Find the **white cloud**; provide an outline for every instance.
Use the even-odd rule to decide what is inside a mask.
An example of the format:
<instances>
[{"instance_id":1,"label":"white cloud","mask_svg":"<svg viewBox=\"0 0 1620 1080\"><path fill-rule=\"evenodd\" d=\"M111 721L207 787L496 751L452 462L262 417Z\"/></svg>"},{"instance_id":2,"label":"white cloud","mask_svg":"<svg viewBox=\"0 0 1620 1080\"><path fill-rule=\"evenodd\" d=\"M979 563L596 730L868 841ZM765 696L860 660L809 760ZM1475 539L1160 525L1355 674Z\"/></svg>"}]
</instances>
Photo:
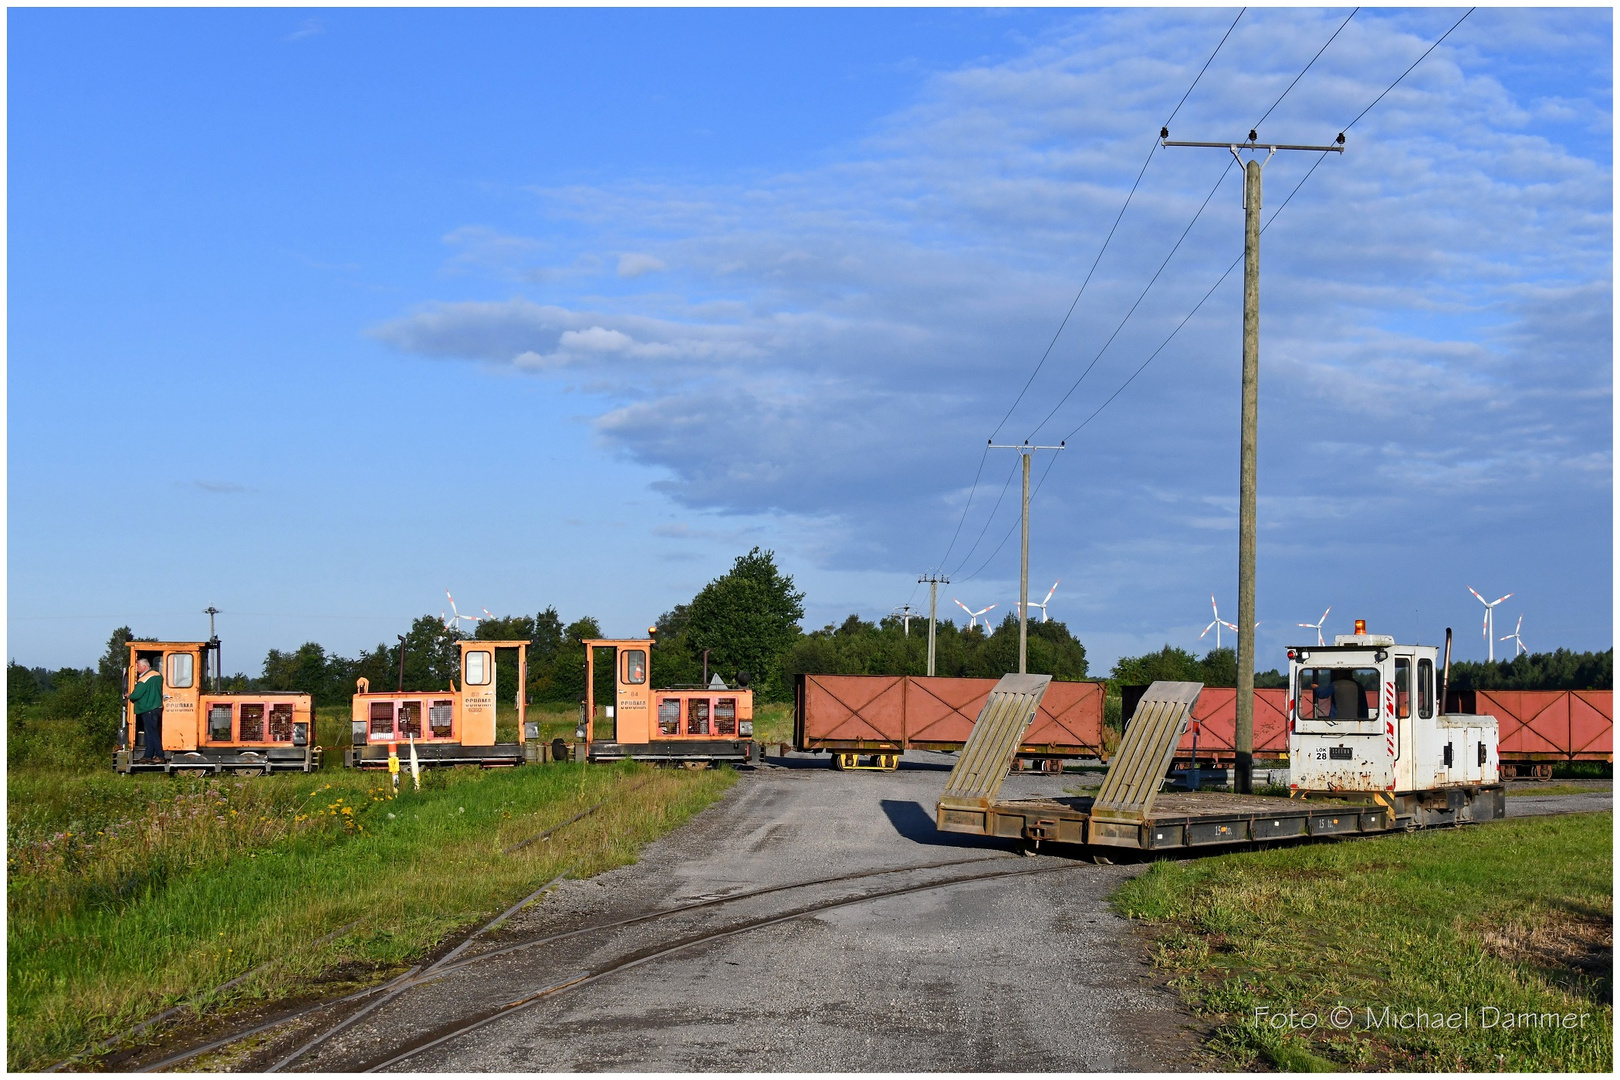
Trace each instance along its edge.
<instances>
[{"instance_id":1,"label":"white cloud","mask_svg":"<svg viewBox=\"0 0 1620 1080\"><path fill-rule=\"evenodd\" d=\"M542 209L576 239L544 249L559 266L593 252L624 251L616 267L623 285L658 270L657 291L604 293L600 283L550 282L542 294L428 305L372 331L405 352L515 366L543 377L587 371L600 404L595 429L607 447L663 471L662 489L685 505L718 513L775 515L800 530L818 522L814 545L830 564L917 568L939 557L961 512L983 445L1050 341L1150 147L1152 137L1230 19L1229 12L1089 12L1031 46L1023 58L935 76L911 106L886 119L855 154L797 172L702 185L646 182L534 193ZM1495 513L1530 524L1559 500L1612 501L1612 175L1609 160L1608 15L1479 10L1350 132L1347 153L1322 163L1263 240L1262 495L1278 557L1347 561L1401 537L1417 543L1441 522L1460 522L1492 491ZM1086 587L1108 594L1119 574L1198 592L1192 579L1231 539L1225 503L1235 495L1239 275L1229 278L1150 367L1073 439L1036 501L1066 558L1108 558ZM1000 441L1018 441L1095 364L1040 438L1069 435L1139 367L1241 250L1241 209L1235 171L1117 339L1098 354L1225 166L1224 152L1158 149L1107 255ZM1301 142L1329 140L1423 50L1456 16L1434 11L1362 11L1266 122L1265 135ZM1343 18L1342 12L1256 10L1240 26L1171 126L1183 138L1224 137L1246 129ZM1016 490L986 528L1011 455L988 460L952 563L972 548L967 575L1004 535ZM1282 153L1267 167L1265 206L1273 213L1311 165ZM1005 573L1017 544L1005 545L987 573ZM1541 41L1505 62L1492 50Z\"/></svg>"},{"instance_id":2,"label":"white cloud","mask_svg":"<svg viewBox=\"0 0 1620 1080\"><path fill-rule=\"evenodd\" d=\"M635 278L650 273L666 269L666 264L661 260L651 255L639 253L625 253L620 256L617 265L617 275L622 278Z\"/></svg>"}]
</instances>

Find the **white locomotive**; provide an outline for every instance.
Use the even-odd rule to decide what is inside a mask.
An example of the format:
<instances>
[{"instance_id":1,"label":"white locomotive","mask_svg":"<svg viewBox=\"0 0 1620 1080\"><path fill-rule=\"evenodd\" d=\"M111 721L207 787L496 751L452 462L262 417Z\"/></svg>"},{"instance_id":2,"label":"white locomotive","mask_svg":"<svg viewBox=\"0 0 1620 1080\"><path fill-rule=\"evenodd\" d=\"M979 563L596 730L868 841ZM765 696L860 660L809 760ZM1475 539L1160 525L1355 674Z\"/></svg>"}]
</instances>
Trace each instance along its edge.
<instances>
[{"instance_id":1,"label":"white locomotive","mask_svg":"<svg viewBox=\"0 0 1620 1080\"><path fill-rule=\"evenodd\" d=\"M1439 681L1439 649L1433 646L1397 645L1393 637L1366 633L1364 621L1358 620L1355 634L1337 636L1330 646L1299 646L1289 649L1290 677L1287 705L1289 720L1290 787L1295 796L1361 797L1388 807L1397 822L1409 828L1503 818L1506 794L1499 780L1498 725L1494 716L1444 714Z\"/></svg>"}]
</instances>

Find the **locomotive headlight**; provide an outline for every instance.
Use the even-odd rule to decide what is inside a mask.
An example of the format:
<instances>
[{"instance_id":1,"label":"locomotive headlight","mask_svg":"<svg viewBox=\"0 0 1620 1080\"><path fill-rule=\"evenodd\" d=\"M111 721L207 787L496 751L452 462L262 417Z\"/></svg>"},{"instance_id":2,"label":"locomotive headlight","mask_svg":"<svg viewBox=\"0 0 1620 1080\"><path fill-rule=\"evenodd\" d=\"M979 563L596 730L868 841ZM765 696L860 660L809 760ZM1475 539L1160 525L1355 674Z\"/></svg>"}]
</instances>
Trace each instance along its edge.
<instances>
[{"instance_id":1,"label":"locomotive headlight","mask_svg":"<svg viewBox=\"0 0 1620 1080\"><path fill-rule=\"evenodd\" d=\"M367 724L363 721L354 721L352 724L352 741L354 745L365 745L367 738Z\"/></svg>"},{"instance_id":2,"label":"locomotive headlight","mask_svg":"<svg viewBox=\"0 0 1620 1080\"><path fill-rule=\"evenodd\" d=\"M308 739L309 725L306 723L298 723L294 725L293 734L293 745L297 747L304 747L308 745Z\"/></svg>"},{"instance_id":3,"label":"locomotive headlight","mask_svg":"<svg viewBox=\"0 0 1620 1080\"><path fill-rule=\"evenodd\" d=\"M744 720L739 722L739 733L741 737L747 738L751 738L753 733L753 725L751 720Z\"/></svg>"}]
</instances>

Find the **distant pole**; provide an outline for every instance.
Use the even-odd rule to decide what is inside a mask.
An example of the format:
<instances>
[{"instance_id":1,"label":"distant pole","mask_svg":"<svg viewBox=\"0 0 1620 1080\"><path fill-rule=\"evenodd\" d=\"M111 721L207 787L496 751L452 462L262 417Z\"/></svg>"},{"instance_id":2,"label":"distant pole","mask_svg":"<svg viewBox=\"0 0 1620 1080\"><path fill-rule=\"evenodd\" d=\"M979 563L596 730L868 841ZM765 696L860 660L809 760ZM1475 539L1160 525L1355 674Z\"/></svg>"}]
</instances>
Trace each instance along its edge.
<instances>
[{"instance_id":1,"label":"distant pole","mask_svg":"<svg viewBox=\"0 0 1620 1080\"><path fill-rule=\"evenodd\" d=\"M213 691L218 692L220 688L220 682L222 674L222 666L220 658L219 641L215 632L214 616L221 612L211 604L204 612L209 616L210 624L209 646L214 655L214 664Z\"/></svg>"},{"instance_id":2,"label":"distant pole","mask_svg":"<svg viewBox=\"0 0 1620 1080\"><path fill-rule=\"evenodd\" d=\"M1021 570L1020 575L1019 628L1019 674L1027 674L1027 619L1028 597L1030 485L1031 453L1036 450L1062 450L1064 443L1054 446L1032 446L1027 443L1015 446L990 444L991 448L1011 448L1020 450L1022 458Z\"/></svg>"},{"instance_id":3,"label":"distant pole","mask_svg":"<svg viewBox=\"0 0 1620 1080\"><path fill-rule=\"evenodd\" d=\"M919 583L926 582L930 584L930 592L927 657L927 676L934 676L936 667L936 628L937 606L937 584L942 583L949 583L950 579L937 573L931 573L918 579Z\"/></svg>"},{"instance_id":4,"label":"distant pole","mask_svg":"<svg viewBox=\"0 0 1620 1080\"><path fill-rule=\"evenodd\" d=\"M1022 457L1021 561L1020 584L1019 631L1019 674L1027 673L1027 624L1029 560L1029 513L1031 456L1026 452Z\"/></svg>"},{"instance_id":5,"label":"distant pole","mask_svg":"<svg viewBox=\"0 0 1620 1080\"><path fill-rule=\"evenodd\" d=\"M403 679L405 663L405 638L402 634L398 636L399 646L399 659L398 692L403 692Z\"/></svg>"},{"instance_id":6,"label":"distant pole","mask_svg":"<svg viewBox=\"0 0 1620 1080\"><path fill-rule=\"evenodd\" d=\"M1170 142L1167 129L1160 129L1163 146L1227 148L1244 168L1245 235L1240 438L1239 595L1234 754L1235 761L1234 792L1252 794L1256 536L1257 432L1259 316L1259 246L1263 167L1279 149L1342 153L1344 141L1342 132L1333 146L1257 144L1257 133L1251 129L1247 143L1193 142ZM1241 151L1268 150L1264 163L1253 156L1245 163Z\"/></svg>"}]
</instances>

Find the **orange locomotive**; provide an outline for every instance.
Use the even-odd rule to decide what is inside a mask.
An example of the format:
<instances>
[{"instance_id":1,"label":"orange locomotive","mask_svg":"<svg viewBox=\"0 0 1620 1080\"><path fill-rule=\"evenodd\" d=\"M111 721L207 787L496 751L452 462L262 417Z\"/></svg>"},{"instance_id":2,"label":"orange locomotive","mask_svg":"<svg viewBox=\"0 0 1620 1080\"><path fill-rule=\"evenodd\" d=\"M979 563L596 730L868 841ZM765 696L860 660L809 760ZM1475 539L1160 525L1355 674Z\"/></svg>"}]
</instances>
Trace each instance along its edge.
<instances>
[{"instance_id":1,"label":"orange locomotive","mask_svg":"<svg viewBox=\"0 0 1620 1080\"><path fill-rule=\"evenodd\" d=\"M130 656L126 691L136 690L135 662L145 659L163 678L161 764L145 762L135 755L137 745L144 747L145 732L137 733L133 703L125 701L125 714L112 760L116 770L122 773L149 771L204 771L218 774L228 769L244 777L279 771L311 771L320 768L322 751L313 741L314 711L310 694L290 692L203 692L202 685L206 654L219 645L215 642L128 642Z\"/></svg>"},{"instance_id":2,"label":"orange locomotive","mask_svg":"<svg viewBox=\"0 0 1620 1080\"><path fill-rule=\"evenodd\" d=\"M461 687L429 692L370 692L368 680L360 678L352 702L352 744L345 752L344 765L364 769L390 768L390 752L404 758L413 744L420 766L478 765L485 767L515 766L544 758L546 749L539 744L537 728L526 720L527 641L459 640ZM496 722L497 683L495 649L512 647L518 651L517 706L518 741L497 743Z\"/></svg>"},{"instance_id":3,"label":"orange locomotive","mask_svg":"<svg viewBox=\"0 0 1620 1080\"><path fill-rule=\"evenodd\" d=\"M653 638L636 639L585 639L586 696L575 756L602 762L630 759L661 763L745 762L756 760L753 736L753 696L744 679L735 687L728 687L718 676L706 687L656 690L650 679L650 660ZM614 658L615 686L612 741L594 739L595 716L594 653L599 649L610 651Z\"/></svg>"}]
</instances>

